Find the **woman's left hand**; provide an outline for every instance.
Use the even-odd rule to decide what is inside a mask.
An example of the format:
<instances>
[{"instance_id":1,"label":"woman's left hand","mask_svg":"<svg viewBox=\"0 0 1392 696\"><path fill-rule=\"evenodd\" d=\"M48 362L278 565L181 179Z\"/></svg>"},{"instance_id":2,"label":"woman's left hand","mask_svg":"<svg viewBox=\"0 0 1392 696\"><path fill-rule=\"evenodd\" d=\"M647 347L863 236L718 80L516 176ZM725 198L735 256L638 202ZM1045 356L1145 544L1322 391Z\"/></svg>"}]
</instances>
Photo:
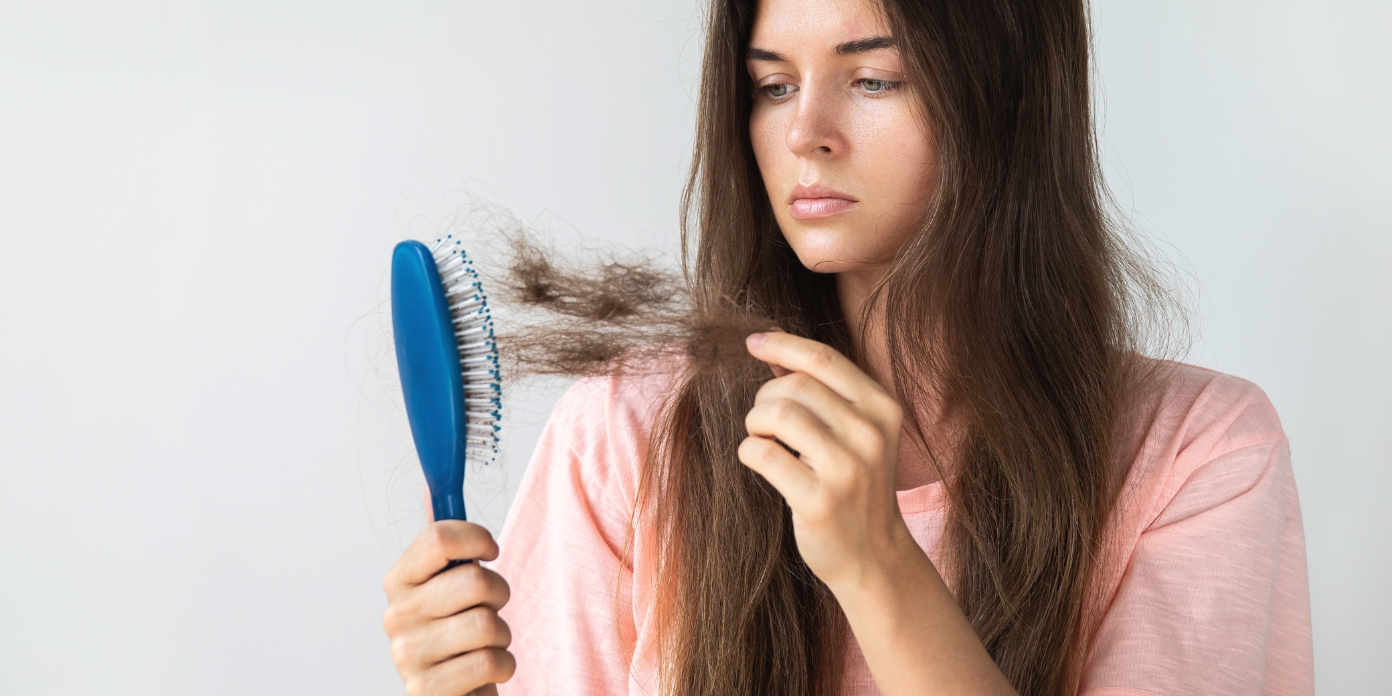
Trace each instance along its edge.
<instances>
[{"instance_id":1,"label":"woman's left hand","mask_svg":"<svg viewBox=\"0 0 1392 696\"><path fill-rule=\"evenodd\" d=\"M774 485L790 506L798 549L811 570L836 593L856 587L868 576L895 564L908 551L921 552L909 534L898 507L894 486L902 412L900 405L884 388L840 353L825 344L781 332L750 335L746 348L755 357L773 366L778 376L762 386L745 421L749 435L738 449L740 461Z\"/></svg>"}]
</instances>

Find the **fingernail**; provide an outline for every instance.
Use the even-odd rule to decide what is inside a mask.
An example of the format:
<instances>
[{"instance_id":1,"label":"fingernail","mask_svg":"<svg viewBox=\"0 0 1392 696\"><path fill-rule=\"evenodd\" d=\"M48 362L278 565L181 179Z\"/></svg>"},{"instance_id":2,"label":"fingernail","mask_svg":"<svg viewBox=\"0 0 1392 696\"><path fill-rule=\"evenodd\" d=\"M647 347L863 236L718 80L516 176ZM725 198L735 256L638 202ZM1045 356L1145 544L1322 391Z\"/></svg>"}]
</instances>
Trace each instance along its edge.
<instances>
[{"instance_id":1,"label":"fingernail","mask_svg":"<svg viewBox=\"0 0 1392 696\"><path fill-rule=\"evenodd\" d=\"M758 349L765 341L767 337L767 333L754 333L747 337L747 345L752 349Z\"/></svg>"}]
</instances>

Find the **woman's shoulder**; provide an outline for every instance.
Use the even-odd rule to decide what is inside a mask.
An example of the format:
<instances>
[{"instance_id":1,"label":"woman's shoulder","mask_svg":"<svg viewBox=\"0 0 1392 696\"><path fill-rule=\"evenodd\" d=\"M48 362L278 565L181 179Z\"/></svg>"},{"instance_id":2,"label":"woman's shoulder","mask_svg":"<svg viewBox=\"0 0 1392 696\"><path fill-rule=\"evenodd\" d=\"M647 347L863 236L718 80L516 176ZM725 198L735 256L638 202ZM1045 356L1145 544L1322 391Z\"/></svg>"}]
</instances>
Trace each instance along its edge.
<instances>
[{"instance_id":1,"label":"woman's shoulder","mask_svg":"<svg viewBox=\"0 0 1392 696\"><path fill-rule=\"evenodd\" d=\"M581 378L566 390L554 407L547 428L552 436L565 442L589 481L613 483L628 492L635 487L646 455L652 428L681 378L681 366L671 361L648 361L626 365L610 372Z\"/></svg>"},{"instance_id":2,"label":"woman's shoulder","mask_svg":"<svg viewBox=\"0 0 1392 696\"><path fill-rule=\"evenodd\" d=\"M1148 511L1148 527L1188 489L1187 500L1197 491L1215 504L1251 488L1259 480L1274 474L1290 478L1288 441L1272 401L1258 385L1236 376L1185 363L1153 360L1147 364L1145 388L1132 411L1135 439L1123 496L1132 502L1133 512Z\"/></svg>"},{"instance_id":3,"label":"woman's shoulder","mask_svg":"<svg viewBox=\"0 0 1392 696\"><path fill-rule=\"evenodd\" d=\"M552 421L583 431L591 431L609 438L627 439L647 433L681 379L681 365L665 360L630 364L606 373L583 377L570 386L559 399L552 413Z\"/></svg>"},{"instance_id":4,"label":"woman's shoulder","mask_svg":"<svg viewBox=\"0 0 1392 696\"><path fill-rule=\"evenodd\" d=\"M1251 445L1286 440L1285 431L1267 393L1251 381L1188 363L1169 361L1150 361L1151 386L1147 388L1148 398L1141 398L1144 413L1148 416L1150 436L1164 436L1186 458L1207 458Z\"/></svg>"},{"instance_id":5,"label":"woman's shoulder","mask_svg":"<svg viewBox=\"0 0 1392 696\"><path fill-rule=\"evenodd\" d=\"M568 388L555 405L519 483L501 537L510 543L531 549L546 529L569 529L573 536L588 528L602 548L622 549L641 479L650 429L678 375L665 369L628 370L582 378ZM521 561L511 558L509 569Z\"/></svg>"},{"instance_id":6,"label":"woman's shoulder","mask_svg":"<svg viewBox=\"0 0 1392 696\"><path fill-rule=\"evenodd\" d=\"M1166 431L1187 453L1199 455L1218 454L1225 449L1236 449L1255 444L1285 440L1285 434L1273 404L1261 388L1246 379L1190 364L1173 361L1152 360L1149 364L1151 379L1149 406L1152 416L1151 427Z\"/></svg>"}]
</instances>

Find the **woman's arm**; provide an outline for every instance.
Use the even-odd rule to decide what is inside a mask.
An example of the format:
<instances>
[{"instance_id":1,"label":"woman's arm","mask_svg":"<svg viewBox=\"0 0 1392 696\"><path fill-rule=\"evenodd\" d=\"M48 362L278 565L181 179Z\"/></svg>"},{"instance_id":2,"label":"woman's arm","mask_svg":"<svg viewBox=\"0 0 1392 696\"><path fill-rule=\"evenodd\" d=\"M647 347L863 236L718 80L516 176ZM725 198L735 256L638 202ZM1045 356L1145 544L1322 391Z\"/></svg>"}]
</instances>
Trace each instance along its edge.
<instances>
[{"instance_id":1,"label":"woman's arm","mask_svg":"<svg viewBox=\"0 0 1392 696\"><path fill-rule=\"evenodd\" d=\"M1307 696L1314 693L1310 610L1303 526L1289 448L1274 409L1265 395L1253 385L1225 376L1207 379L1200 399L1166 413L1166 420L1185 423L1185 430L1166 435L1175 446L1145 471L1133 503L1119 511L1126 545L1123 574L1118 562L1109 563L1119 575L1108 588L1112 598L1094 634L1079 690L1087 696L1138 693L1262 694L1266 696Z\"/></svg>"},{"instance_id":2,"label":"woman's arm","mask_svg":"<svg viewBox=\"0 0 1392 696\"><path fill-rule=\"evenodd\" d=\"M779 332L751 335L747 347L753 356L786 372L762 387L745 421L750 434L738 450L741 461L766 479L784 495L791 509L796 539L804 560L837 597L880 691L887 696L902 694L1015 694L1014 690L984 648L929 558L911 537L898 508L894 487L902 413L899 405L883 388L846 358L824 344Z\"/></svg>"},{"instance_id":3,"label":"woman's arm","mask_svg":"<svg viewBox=\"0 0 1392 696\"><path fill-rule=\"evenodd\" d=\"M832 588L849 621L879 690L886 696L900 694L1016 694L983 646L931 561L905 532L906 541L898 555L865 575L858 585Z\"/></svg>"}]
</instances>

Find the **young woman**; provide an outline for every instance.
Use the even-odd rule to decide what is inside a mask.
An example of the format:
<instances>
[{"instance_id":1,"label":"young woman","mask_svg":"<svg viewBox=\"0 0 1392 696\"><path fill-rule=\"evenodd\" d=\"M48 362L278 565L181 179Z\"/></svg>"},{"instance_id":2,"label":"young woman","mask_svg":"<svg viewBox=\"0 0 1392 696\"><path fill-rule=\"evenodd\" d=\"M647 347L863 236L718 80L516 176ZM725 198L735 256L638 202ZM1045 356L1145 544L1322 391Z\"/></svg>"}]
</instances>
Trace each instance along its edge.
<instances>
[{"instance_id":1,"label":"young woman","mask_svg":"<svg viewBox=\"0 0 1392 696\"><path fill-rule=\"evenodd\" d=\"M739 360L669 362L580 381L558 404L520 488L499 547L482 528L462 522L432 523L408 549L387 578L386 630L409 693L703 694L1304 694L1313 691L1304 540L1286 441L1270 403L1256 386L1218 373L1141 356L1161 296L1145 265L1127 250L1105 215L1090 110L1088 22L1084 0L715 0L710 17L693 172L686 198L693 300L698 311L749 313L779 327L747 337L762 376ZM497 559L490 569L474 563L440 572L449 558Z\"/></svg>"}]
</instances>

